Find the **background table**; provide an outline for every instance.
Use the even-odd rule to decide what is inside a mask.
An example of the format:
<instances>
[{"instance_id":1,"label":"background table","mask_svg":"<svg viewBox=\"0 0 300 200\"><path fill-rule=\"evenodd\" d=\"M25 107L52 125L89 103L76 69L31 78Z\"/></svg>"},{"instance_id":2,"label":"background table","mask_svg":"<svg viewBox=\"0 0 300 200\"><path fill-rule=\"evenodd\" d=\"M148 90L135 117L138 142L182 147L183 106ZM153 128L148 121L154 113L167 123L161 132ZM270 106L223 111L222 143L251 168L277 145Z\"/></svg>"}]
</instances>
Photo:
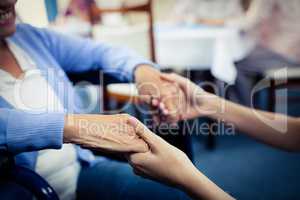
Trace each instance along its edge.
<instances>
[{"instance_id":1,"label":"background table","mask_svg":"<svg viewBox=\"0 0 300 200\"><path fill-rule=\"evenodd\" d=\"M180 26L179 25L157 24L155 27L155 40L157 63L163 68L170 68L176 70L184 70L188 69L199 70L211 70L212 74L218 79L231 84L234 83L236 76L235 62L241 60L254 48L255 42L240 35L240 31L238 29L222 27L197 25L192 25L188 26L184 25ZM135 50L140 54L149 58L148 46L146 38L147 30L146 26L140 25L136 25L134 26L113 27L103 26L96 26L93 31L96 40L107 42L117 45L126 46Z\"/></svg>"}]
</instances>

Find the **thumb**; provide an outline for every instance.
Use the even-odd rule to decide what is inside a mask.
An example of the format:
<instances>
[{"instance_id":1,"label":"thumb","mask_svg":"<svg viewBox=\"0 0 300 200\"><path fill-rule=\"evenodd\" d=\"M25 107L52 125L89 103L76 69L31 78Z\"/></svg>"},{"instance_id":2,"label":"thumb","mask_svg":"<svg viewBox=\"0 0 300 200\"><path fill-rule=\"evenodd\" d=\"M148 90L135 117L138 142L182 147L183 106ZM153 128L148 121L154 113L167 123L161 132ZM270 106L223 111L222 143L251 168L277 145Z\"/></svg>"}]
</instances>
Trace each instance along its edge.
<instances>
[{"instance_id":1,"label":"thumb","mask_svg":"<svg viewBox=\"0 0 300 200\"><path fill-rule=\"evenodd\" d=\"M164 81L166 81L172 83L176 83L177 81L174 77L175 74L173 73L160 73L160 79Z\"/></svg>"},{"instance_id":2,"label":"thumb","mask_svg":"<svg viewBox=\"0 0 300 200\"><path fill-rule=\"evenodd\" d=\"M154 144L155 146L156 135L153 133L145 126L140 121L133 117L130 117L128 120L128 124L132 126L134 129L137 135L138 136L148 144L148 145L151 149L155 148Z\"/></svg>"},{"instance_id":3,"label":"thumb","mask_svg":"<svg viewBox=\"0 0 300 200\"><path fill-rule=\"evenodd\" d=\"M138 103L142 104L141 103L151 104L153 102L151 102L153 98L151 97L153 96L147 95L140 95L137 97Z\"/></svg>"},{"instance_id":4,"label":"thumb","mask_svg":"<svg viewBox=\"0 0 300 200\"><path fill-rule=\"evenodd\" d=\"M160 76L163 80L175 83L175 82L181 85L184 85L186 82L185 78L175 73L161 73Z\"/></svg>"},{"instance_id":5,"label":"thumb","mask_svg":"<svg viewBox=\"0 0 300 200\"><path fill-rule=\"evenodd\" d=\"M203 89L188 79L175 73L168 74L166 73L161 73L161 76L163 79L170 80L177 83L184 92L185 93L187 97L191 97L191 96L193 93L193 91L196 91L200 93L203 93L204 91Z\"/></svg>"},{"instance_id":6,"label":"thumb","mask_svg":"<svg viewBox=\"0 0 300 200\"><path fill-rule=\"evenodd\" d=\"M137 140L133 143L135 144L130 145L130 152L141 153L145 153L149 151L149 148L147 144L143 139L135 139Z\"/></svg>"},{"instance_id":7,"label":"thumb","mask_svg":"<svg viewBox=\"0 0 300 200\"><path fill-rule=\"evenodd\" d=\"M186 92L187 90L187 79L184 78L184 77L177 75L179 74L171 73L161 73L160 75L161 79L178 85L182 90Z\"/></svg>"}]
</instances>

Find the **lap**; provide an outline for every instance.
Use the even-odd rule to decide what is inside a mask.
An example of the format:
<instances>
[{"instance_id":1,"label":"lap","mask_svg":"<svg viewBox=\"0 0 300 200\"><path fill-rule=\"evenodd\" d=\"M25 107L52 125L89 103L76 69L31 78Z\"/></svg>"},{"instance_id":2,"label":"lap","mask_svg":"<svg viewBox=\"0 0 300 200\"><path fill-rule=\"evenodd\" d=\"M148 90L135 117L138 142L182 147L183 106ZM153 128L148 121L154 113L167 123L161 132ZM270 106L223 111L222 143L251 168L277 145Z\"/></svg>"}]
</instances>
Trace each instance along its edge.
<instances>
[{"instance_id":1,"label":"lap","mask_svg":"<svg viewBox=\"0 0 300 200\"><path fill-rule=\"evenodd\" d=\"M266 70L271 69L275 69L285 67L297 67L300 65L299 64L292 61L279 54L260 46L258 46L251 52L249 56L248 56L244 59L236 63L237 69L242 71L246 71L260 73L264 72Z\"/></svg>"},{"instance_id":2,"label":"lap","mask_svg":"<svg viewBox=\"0 0 300 200\"><path fill-rule=\"evenodd\" d=\"M165 200L188 199L187 196L178 190L150 180L144 179L135 175L133 172L131 167L126 163L110 160L106 160L98 163L92 167L87 168L83 168L80 174L78 182L78 186L77 195L78 199L94 199L109 200L113 199L115 200L120 199L124 200L145 199L163 199Z\"/></svg>"}]
</instances>

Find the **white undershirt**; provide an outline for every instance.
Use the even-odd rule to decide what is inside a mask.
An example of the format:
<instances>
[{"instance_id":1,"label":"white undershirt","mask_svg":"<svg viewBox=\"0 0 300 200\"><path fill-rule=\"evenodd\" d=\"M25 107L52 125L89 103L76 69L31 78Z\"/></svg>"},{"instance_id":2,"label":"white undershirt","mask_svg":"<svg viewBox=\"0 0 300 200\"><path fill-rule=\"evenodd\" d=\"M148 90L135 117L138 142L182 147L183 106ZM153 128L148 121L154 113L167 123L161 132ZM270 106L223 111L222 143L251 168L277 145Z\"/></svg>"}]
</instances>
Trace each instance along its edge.
<instances>
[{"instance_id":1,"label":"white undershirt","mask_svg":"<svg viewBox=\"0 0 300 200\"><path fill-rule=\"evenodd\" d=\"M42 75L41 71L37 69L36 65L24 51L9 40L6 40L10 49L24 73L18 80L5 71L0 69L0 96L2 97L15 108L17 109L40 113L51 112L63 112L64 109L59 99L51 87ZM61 199L75 199L78 175L81 167L77 159L76 151L74 145L70 144L64 144L61 150L54 150L50 149L39 151L36 167L36 172L46 179L49 184L53 187Z\"/></svg>"}]
</instances>

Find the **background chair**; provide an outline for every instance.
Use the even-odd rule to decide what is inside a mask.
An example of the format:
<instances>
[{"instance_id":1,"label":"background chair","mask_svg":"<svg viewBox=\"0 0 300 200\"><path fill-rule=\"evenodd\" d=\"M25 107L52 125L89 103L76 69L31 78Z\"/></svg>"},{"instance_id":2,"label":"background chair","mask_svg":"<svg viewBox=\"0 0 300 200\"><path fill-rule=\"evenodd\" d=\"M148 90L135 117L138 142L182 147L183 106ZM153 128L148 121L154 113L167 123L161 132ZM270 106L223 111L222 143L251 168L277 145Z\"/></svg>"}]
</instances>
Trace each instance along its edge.
<instances>
[{"instance_id":1,"label":"background chair","mask_svg":"<svg viewBox=\"0 0 300 200\"><path fill-rule=\"evenodd\" d=\"M95 24L101 22L101 18L103 15L119 13L123 15L134 13L142 13L148 16L147 31L148 31L147 35L148 37L150 57L153 62L156 62L155 40L154 35L154 25L152 5L152 0L147 0L141 3L134 5L126 5L124 0L123 6L119 8L99 8L94 2L90 6L90 16L91 24ZM135 86L128 84L122 84L122 88L128 93L120 92L119 88L113 85L115 81L110 79L112 77L106 77L104 82L108 85L104 89L104 98L105 102L108 102L113 99L117 102L117 107L120 108L123 104L128 102L128 100L135 98L136 94L132 89ZM106 103L105 109L108 110L108 107Z\"/></svg>"},{"instance_id":2,"label":"background chair","mask_svg":"<svg viewBox=\"0 0 300 200\"><path fill-rule=\"evenodd\" d=\"M152 61L155 62L156 60L155 48L154 27L154 23L152 5L152 0L147 0L143 3L140 3L136 5L127 5L124 3L122 7L118 8L102 8L98 7L96 3L92 2L90 5L90 10L89 8L90 14L90 21L93 26L97 23L101 22L101 19L102 15L109 14L119 13L123 15L125 15L133 13L142 13L148 16L148 28L147 26L148 33L148 37L150 49L150 56Z\"/></svg>"}]
</instances>

